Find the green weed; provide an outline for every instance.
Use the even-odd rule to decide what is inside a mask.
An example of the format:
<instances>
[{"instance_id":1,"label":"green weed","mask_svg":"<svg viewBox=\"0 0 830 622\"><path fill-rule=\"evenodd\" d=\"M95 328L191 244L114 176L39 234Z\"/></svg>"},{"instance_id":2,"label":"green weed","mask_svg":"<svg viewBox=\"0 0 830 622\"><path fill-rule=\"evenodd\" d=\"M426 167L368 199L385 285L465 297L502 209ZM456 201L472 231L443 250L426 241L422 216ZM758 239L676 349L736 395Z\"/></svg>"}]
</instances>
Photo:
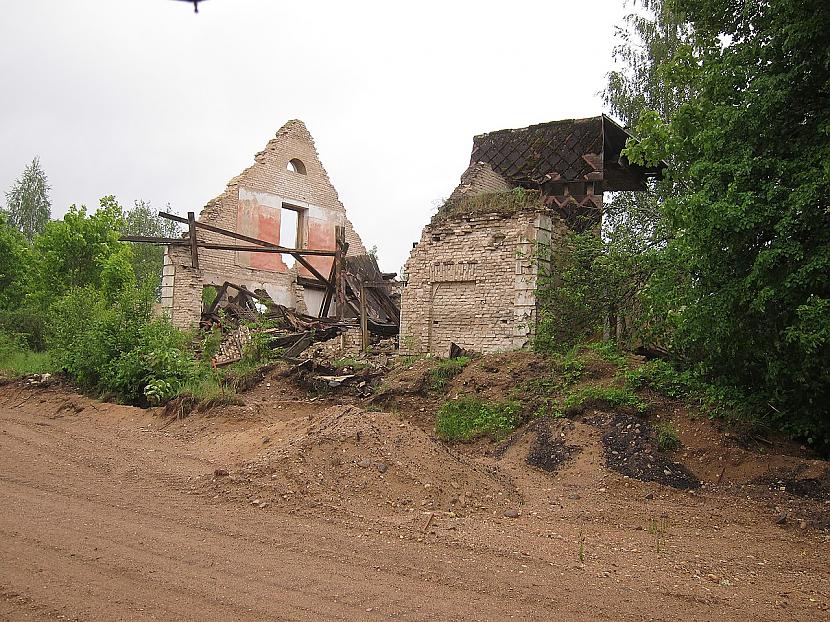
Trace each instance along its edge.
<instances>
[{"instance_id":1,"label":"green weed","mask_svg":"<svg viewBox=\"0 0 830 622\"><path fill-rule=\"evenodd\" d=\"M579 409L591 403L595 403L609 407L627 407L632 408L641 413L647 410L648 404L627 388L599 386L594 385L585 387L566 396L564 403L565 409Z\"/></svg>"},{"instance_id":2,"label":"green weed","mask_svg":"<svg viewBox=\"0 0 830 622\"><path fill-rule=\"evenodd\" d=\"M469 363L471 359L468 357L462 356L457 358L445 359L439 359L429 373L428 378L428 384L430 389L437 391L443 391L449 384L454 377L460 374Z\"/></svg>"},{"instance_id":3,"label":"green weed","mask_svg":"<svg viewBox=\"0 0 830 622\"><path fill-rule=\"evenodd\" d=\"M35 352L28 348L25 337L0 331L0 369L10 375L15 376L53 372L54 368L48 352Z\"/></svg>"},{"instance_id":4,"label":"green weed","mask_svg":"<svg viewBox=\"0 0 830 622\"><path fill-rule=\"evenodd\" d=\"M579 357L579 346L574 346L562 354L557 353L551 354L551 359L554 370L561 376L562 380L561 384L563 387L575 383L581 378L584 371L585 365L584 361Z\"/></svg>"},{"instance_id":5,"label":"green weed","mask_svg":"<svg viewBox=\"0 0 830 622\"><path fill-rule=\"evenodd\" d=\"M586 349L597 354L600 358L613 364L620 368L626 368L628 364L628 360L620 350L615 342L611 340L591 343L586 346Z\"/></svg>"},{"instance_id":6,"label":"green weed","mask_svg":"<svg viewBox=\"0 0 830 622\"><path fill-rule=\"evenodd\" d=\"M648 533L655 537L655 545L657 554L660 554L664 547L665 540L669 525L667 516L662 516L658 519L651 519L647 529Z\"/></svg>"},{"instance_id":7,"label":"green weed","mask_svg":"<svg viewBox=\"0 0 830 622\"><path fill-rule=\"evenodd\" d=\"M689 372L678 372L668 362L660 360L654 360L645 363L638 368L625 372L624 376L626 387L635 390L649 388L667 397L676 398L686 397L693 390L694 380Z\"/></svg>"},{"instance_id":8,"label":"green weed","mask_svg":"<svg viewBox=\"0 0 830 622\"><path fill-rule=\"evenodd\" d=\"M502 402L486 402L475 396L464 396L458 399L445 402L439 409L436 416L436 434L444 441L469 441L480 436L488 436L496 440L503 438L517 427L520 422L519 414L521 406L518 402L509 400Z\"/></svg>"},{"instance_id":9,"label":"green weed","mask_svg":"<svg viewBox=\"0 0 830 622\"><path fill-rule=\"evenodd\" d=\"M198 401L199 409L205 409L217 406L238 405L242 403L238 397L234 388L223 381L219 375L215 374L196 379L196 378L188 380L179 390L177 395L191 397Z\"/></svg>"},{"instance_id":10,"label":"green weed","mask_svg":"<svg viewBox=\"0 0 830 622\"><path fill-rule=\"evenodd\" d=\"M682 445L679 437L678 431L675 425L669 422L660 422L654 426L657 446L662 451L669 451L677 449Z\"/></svg>"}]
</instances>

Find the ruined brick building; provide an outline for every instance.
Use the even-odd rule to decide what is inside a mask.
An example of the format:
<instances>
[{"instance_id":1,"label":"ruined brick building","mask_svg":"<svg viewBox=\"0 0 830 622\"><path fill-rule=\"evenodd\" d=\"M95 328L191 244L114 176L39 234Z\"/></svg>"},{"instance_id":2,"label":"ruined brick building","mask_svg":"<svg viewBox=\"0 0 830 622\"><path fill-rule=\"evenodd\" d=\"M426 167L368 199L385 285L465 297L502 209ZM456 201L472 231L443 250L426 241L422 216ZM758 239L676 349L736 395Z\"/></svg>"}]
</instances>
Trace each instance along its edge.
<instances>
[{"instance_id":1,"label":"ruined brick building","mask_svg":"<svg viewBox=\"0 0 830 622\"><path fill-rule=\"evenodd\" d=\"M538 315L535 293L540 270L547 270L546 253L569 228L581 230L597 228L601 220L604 191L645 190L647 178L659 175L659 169L631 165L620 153L630 135L610 118L604 115L590 118L555 121L519 129L508 129L475 136L470 163L458 186L423 231L406 264L407 285L403 291L401 314L401 349L446 355L450 344L485 353L517 349L526 345L533 335Z\"/></svg>"},{"instance_id":2,"label":"ruined brick building","mask_svg":"<svg viewBox=\"0 0 830 622\"><path fill-rule=\"evenodd\" d=\"M348 255L365 255L366 251L321 163L311 136L302 121L292 120L285 124L255 158L255 163L229 182L225 191L206 205L197 221L291 248L335 250L335 226L345 226ZM199 251L199 269L192 267L190 249L185 246L170 246L166 248L162 285L162 307L177 327L195 326L200 318L203 289L207 286L219 287L227 280L252 291L263 290L277 303L315 315L320 311L324 291L305 267L287 262L284 255L207 249ZM311 256L307 259L320 274L330 275L332 257ZM198 242L222 244L229 241L218 234L198 229Z\"/></svg>"}]
</instances>

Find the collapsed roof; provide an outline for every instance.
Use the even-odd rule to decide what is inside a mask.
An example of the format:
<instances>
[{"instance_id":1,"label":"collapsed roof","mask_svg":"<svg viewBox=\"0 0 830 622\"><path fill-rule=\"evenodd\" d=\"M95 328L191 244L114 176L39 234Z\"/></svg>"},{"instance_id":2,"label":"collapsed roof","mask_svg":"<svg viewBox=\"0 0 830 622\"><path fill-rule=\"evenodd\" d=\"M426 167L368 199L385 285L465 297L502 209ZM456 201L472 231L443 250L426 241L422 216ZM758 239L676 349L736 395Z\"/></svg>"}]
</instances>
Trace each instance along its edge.
<instances>
[{"instance_id":1,"label":"collapsed roof","mask_svg":"<svg viewBox=\"0 0 830 622\"><path fill-rule=\"evenodd\" d=\"M607 115L586 118L559 120L518 129L504 129L475 136L470 166L485 162L497 174L516 185L527 187L539 187L548 182L601 182L600 191L645 190L647 178L661 178L662 167L648 167L630 163L621 152L629 138L635 138Z\"/></svg>"}]
</instances>

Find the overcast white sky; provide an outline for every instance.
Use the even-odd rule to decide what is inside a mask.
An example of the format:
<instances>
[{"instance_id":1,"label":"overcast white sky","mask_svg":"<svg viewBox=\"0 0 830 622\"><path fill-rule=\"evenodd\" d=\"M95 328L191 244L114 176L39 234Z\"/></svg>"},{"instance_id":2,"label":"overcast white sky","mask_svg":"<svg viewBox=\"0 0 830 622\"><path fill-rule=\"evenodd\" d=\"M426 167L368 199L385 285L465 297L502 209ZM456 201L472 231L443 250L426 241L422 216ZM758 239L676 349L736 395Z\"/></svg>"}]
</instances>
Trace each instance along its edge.
<instances>
[{"instance_id":1,"label":"overcast white sky","mask_svg":"<svg viewBox=\"0 0 830 622\"><path fill-rule=\"evenodd\" d=\"M0 84L0 192L4 193L35 155L39 156L52 186L53 217L60 217L72 203L96 206L101 195L114 194L125 207L140 198L181 213L195 211L223 190L227 181L246 167L287 119L302 118L314 137L321 159L366 246L378 245L381 268L397 272L440 199L449 195L468 162L474 134L563 118L593 116L603 111L599 94L611 62L613 28L624 14L623 0L545 1L418 1L207 0L194 15L192 4L171 0L0 0Z\"/></svg>"}]
</instances>

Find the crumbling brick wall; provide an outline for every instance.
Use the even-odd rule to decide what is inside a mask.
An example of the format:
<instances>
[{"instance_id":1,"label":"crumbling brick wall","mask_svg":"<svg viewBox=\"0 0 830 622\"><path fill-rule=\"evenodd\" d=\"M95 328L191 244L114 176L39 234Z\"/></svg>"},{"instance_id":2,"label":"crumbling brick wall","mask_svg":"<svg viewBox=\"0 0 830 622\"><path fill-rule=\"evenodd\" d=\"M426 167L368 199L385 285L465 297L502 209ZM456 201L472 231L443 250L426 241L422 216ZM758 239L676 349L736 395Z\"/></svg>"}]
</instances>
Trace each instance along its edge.
<instances>
[{"instance_id":1,"label":"crumbling brick wall","mask_svg":"<svg viewBox=\"0 0 830 622\"><path fill-rule=\"evenodd\" d=\"M311 136L302 121L294 120L285 124L263 150L255 156L255 163L229 182L225 191L206 205L197 220L219 227L278 243L280 204L289 205L301 215L301 231L297 243L305 248L334 250L334 228L339 225L345 226L350 255L366 254L365 247L346 215L345 210L320 160ZM230 281L253 290L264 289L278 303L305 311L303 288L296 283L298 275L311 276L309 272L298 264L289 268L275 255L200 249L199 256L200 271L192 270L188 248L168 248L161 303L176 326L185 327L194 325L199 319L202 287ZM247 244L210 232L198 230L199 241L229 244ZM324 276L328 277L332 260L328 257L314 257L307 260ZM300 161L300 172L288 168L291 160Z\"/></svg>"},{"instance_id":2,"label":"crumbling brick wall","mask_svg":"<svg viewBox=\"0 0 830 622\"><path fill-rule=\"evenodd\" d=\"M413 250L405 268L408 281L402 296L401 349L409 352L430 353L446 356L451 342L472 350L487 353L518 349L527 344L532 337L536 320L535 290L539 267L539 245L550 245L552 235L552 221L548 212L539 210L509 214L488 214L437 219L424 229L421 240Z\"/></svg>"},{"instance_id":3,"label":"crumbling brick wall","mask_svg":"<svg viewBox=\"0 0 830 622\"><path fill-rule=\"evenodd\" d=\"M490 164L479 162L470 165L466 171L461 175L460 183L449 197L448 202L456 201L466 196L478 195L486 193L498 193L508 191L512 189L512 185L500 175L494 172Z\"/></svg>"}]
</instances>

